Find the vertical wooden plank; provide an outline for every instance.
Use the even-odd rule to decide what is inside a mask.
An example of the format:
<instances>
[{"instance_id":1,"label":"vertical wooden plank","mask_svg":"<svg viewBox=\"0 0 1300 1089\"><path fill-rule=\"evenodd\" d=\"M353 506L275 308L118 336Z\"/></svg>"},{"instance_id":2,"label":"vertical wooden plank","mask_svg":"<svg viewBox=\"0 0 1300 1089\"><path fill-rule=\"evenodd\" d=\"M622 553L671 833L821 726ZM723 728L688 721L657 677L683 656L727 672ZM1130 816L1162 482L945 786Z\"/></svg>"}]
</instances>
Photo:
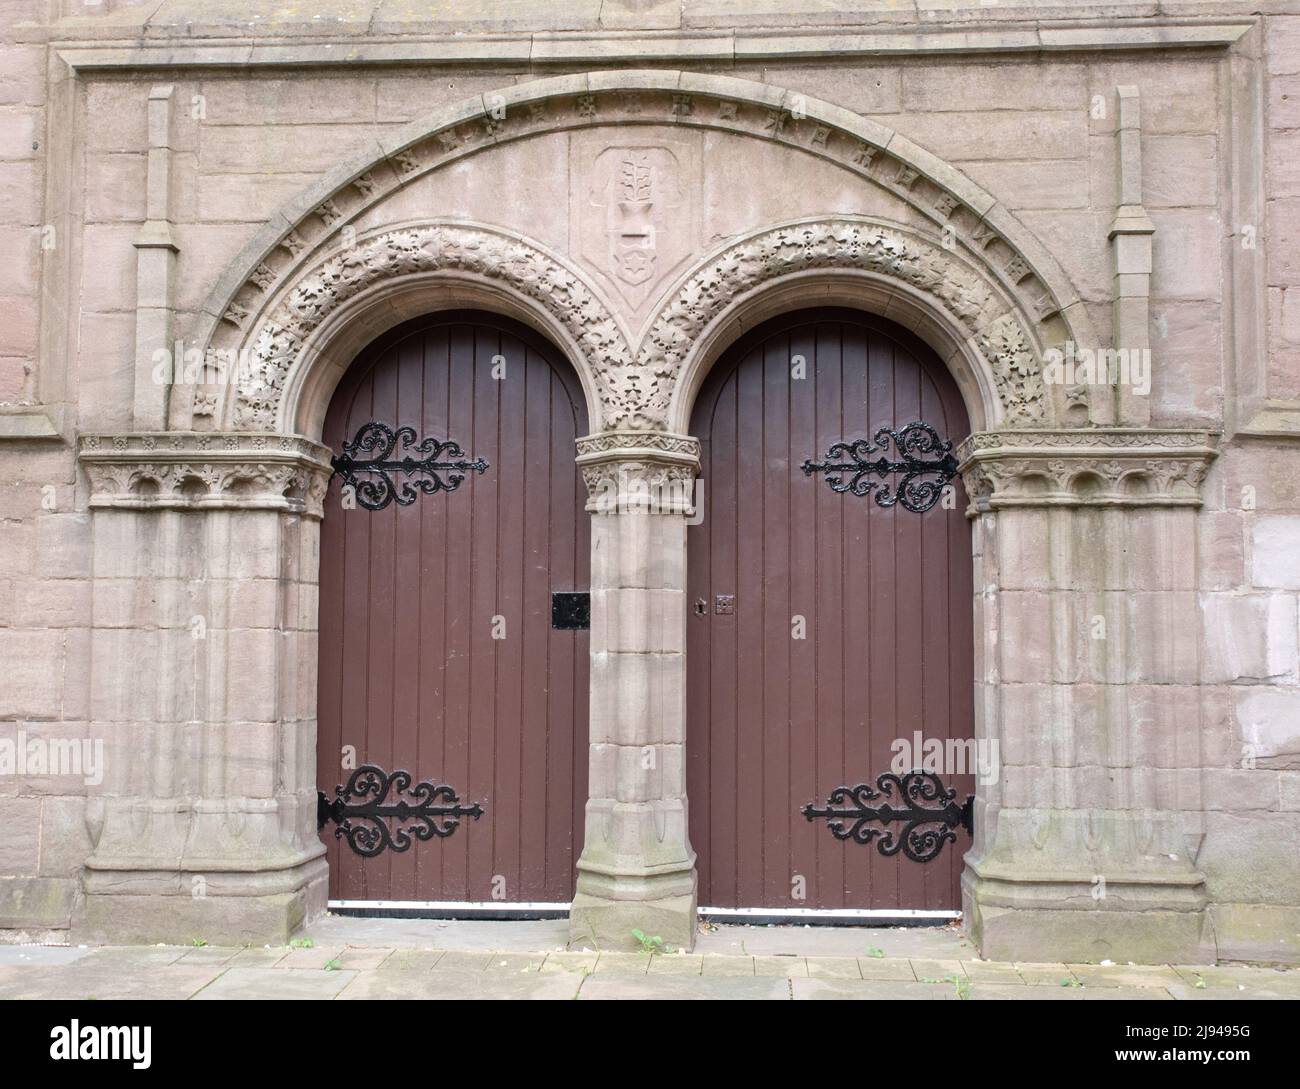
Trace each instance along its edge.
<instances>
[{"instance_id":1,"label":"vertical wooden plank","mask_svg":"<svg viewBox=\"0 0 1300 1089\"><path fill-rule=\"evenodd\" d=\"M787 523L784 527L790 591L790 611L809 617L810 628L804 641L791 641L788 679L789 699L786 748L788 773L782 790L788 800L785 816L789 833L782 898L793 907L808 907L808 895L816 896L819 839L816 831L800 814L797 807L817 797L816 757L818 672L822 651L838 656L837 639L824 630L819 593L817 554L820 537L816 511L816 483L801 471L805 459L819 459L816 440L818 354L815 327L802 327L791 330L789 348L790 361L803 360L803 377L790 377L789 408L786 424L786 489L788 500ZM805 900L794 901L792 884L796 876L802 878Z\"/></svg>"},{"instance_id":2,"label":"vertical wooden plank","mask_svg":"<svg viewBox=\"0 0 1300 1089\"><path fill-rule=\"evenodd\" d=\"M761 659L761 787L764 796L789 800L790 726L790 679L794 645L806 646L810 631L817 626L817 616L793 607L790 590L790 536L789 473L790 339L786 335L767 342L762 353L762 426L763 468L757 483L764 496L759 533L763 546L762 571L754 590L761 598L764 636ZM790 806L770 806L762 819L762 834L757 839L762 852L761 882L754 892L761 904L788 904L790 900Z\"/></svg>"}]
</instances>

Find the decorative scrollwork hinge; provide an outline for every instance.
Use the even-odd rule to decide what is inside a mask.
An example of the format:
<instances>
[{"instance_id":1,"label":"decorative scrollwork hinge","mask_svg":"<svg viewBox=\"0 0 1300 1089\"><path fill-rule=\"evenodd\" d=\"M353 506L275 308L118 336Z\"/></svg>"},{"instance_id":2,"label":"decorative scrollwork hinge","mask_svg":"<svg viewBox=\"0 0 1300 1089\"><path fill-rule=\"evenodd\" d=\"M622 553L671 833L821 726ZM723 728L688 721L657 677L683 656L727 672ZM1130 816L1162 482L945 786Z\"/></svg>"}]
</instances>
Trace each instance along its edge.
<instances>
[{"instance_id":1,"label":"decorative scrollwork hinge","mask_svg":"<svg viewBox=\"0 0 1300 1089\"><path fill-rule=\"evenodd\" d=\"M825 808L809 802L800 809L807 820L826 819L834 838L865 844L875 841L880 855L891 856L901 851L910 860L923 863L937 858L945 842L955 842L958 826L973 834L973 795L963 803L956 802L956 790L946 788L936 774L915 770L902 775L883 773L877 777L875 789L866 784L836 787L831 793ZM891 824L905 825L901 829L891 828ZM884 828L870 827L873 823L880 823Z\"/></svg>"},{"instance_id":2,"label":"decorative scrollwork hinge","mask_svg":"<svg viewBox=\"0 0 1300 1089\"><path fill-rule=\"evenodd\" d=\"M361 426L352 440L344 444L342 452L331 459L332 472L353 488L359 505L370 511L381 510L394 501L403 506L413 503L420 492L456 491L468 472L483 473L489 466L483 458L468 460L458 443L429 438L417 442L414 428L407 426L394 430L376 420ZM395 483L392 474L419 475L417 479ZM393 456L399 441L405 454ZM357 454L374 454L370 459L358 459ZM373 474L373 478L359 478L357 474Z\"/></svg>"},{"instance_id":3,"label":"decorative scrollwork hinge","mask_svg":"<svg viewBox=\"0 0 1300 1089\"><path fill-rule=\"evenodd\" d=\"M938 500L944 487L956 474L958 462L951 452L953 443L941 440L934 427L916 420L897 431L884 426L877 430L872 441L864 439L837 442L831 445L823 461L806 460L803 465L804 474L827 473L826 480L833 491L863 497L873 492L877 505L886 508L899 504L916 513L928 512ZM897 473L903 474L894 489L871 476L882 478ZM890 458L887 453L892 440L897 457ZM927 461L926 454L935 456Z\"/></svg>"},{"instance_id":4,"label":"decorative scrollwork hinge","mask_svg":"<svg viewBox=\"0 0 1300 1089\"><path fill-rule=\"evenodd\" d=\"M364 857L374 857L386 850L405 852L415 839L426 841L434 837L446 838L456 830L462 817L480 818L484 810L482 803L463 805L452 787L427 781L412 784L412 776L402 769L389 773L374 765L362 765L352 773L346 785L336 787L336 798L330 799L322 792L318 792L318 831L332 820L336 825L334 838L346 838L353 851ZM415 801L409 802L399 796L408 791ZM395 820L398 827L390 828L387 820ZM390 792L399 795L396 800L389 800Z\"/></svg>"}]
</instances>

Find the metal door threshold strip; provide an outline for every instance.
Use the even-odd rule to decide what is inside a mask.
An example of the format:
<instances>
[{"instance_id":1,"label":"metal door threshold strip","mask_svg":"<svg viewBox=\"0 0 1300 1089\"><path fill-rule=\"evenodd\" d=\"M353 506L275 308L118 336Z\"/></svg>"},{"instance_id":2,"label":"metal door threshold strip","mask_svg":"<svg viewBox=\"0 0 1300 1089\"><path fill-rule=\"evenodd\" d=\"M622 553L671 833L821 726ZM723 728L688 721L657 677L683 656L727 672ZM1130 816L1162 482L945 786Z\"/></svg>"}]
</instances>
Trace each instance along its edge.
<instances>
[{"instance_id":1,"label":"metal door threshold strip","mask_svg":"<svg viewBox=\"0 0 1300 1089\"><path fill-rule=\"evenodd\" d=\"M917 909L818 909L776 908L723 908L701 907L698 914L716 922L752 924L839 926L940 926L961 918L960 911ZM334 914L358 917L505 920L550 919L568 917L569 903L529 902L525 903L358 900L331 900L326 907Z\"/></svg>"},{"instance_id":2,"label":"metal door threshold strip","mask_svg":"<svg viewBox=\"0 0 1300 1089\"><path fill-rule=\"evenodd\" d=\"M338 915L379 918L419 918L442 919L516 920L563 918L569 916L570 903L528 902L463 902L364 900L331 900L326 904L329 911Z\"/></svg>"}]
</instances>

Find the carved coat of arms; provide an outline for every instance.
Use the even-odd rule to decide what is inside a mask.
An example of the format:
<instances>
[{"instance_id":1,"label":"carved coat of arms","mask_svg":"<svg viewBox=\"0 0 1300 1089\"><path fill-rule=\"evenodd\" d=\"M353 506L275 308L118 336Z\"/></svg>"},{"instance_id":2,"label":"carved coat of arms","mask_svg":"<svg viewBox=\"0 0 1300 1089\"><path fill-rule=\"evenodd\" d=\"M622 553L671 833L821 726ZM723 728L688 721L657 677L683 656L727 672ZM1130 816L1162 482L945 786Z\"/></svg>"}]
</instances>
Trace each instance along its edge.
<instances>
[{"instance_id":1,"label":"carved coat of arms","mask_svg":"<svg viewBox=\"0 0 1300 1089\"><path fill-rule=\"evenodd\" d=\"M581 237L583 254L604 273L632 307L641 307L663 278L674 273L691 252L694 223L684 191L684 169L677 153L668 146L649 144L638 146L605 146L588 159L591 181L588 192L590 203L575 224Z\"/></svg>"}]
</instances>

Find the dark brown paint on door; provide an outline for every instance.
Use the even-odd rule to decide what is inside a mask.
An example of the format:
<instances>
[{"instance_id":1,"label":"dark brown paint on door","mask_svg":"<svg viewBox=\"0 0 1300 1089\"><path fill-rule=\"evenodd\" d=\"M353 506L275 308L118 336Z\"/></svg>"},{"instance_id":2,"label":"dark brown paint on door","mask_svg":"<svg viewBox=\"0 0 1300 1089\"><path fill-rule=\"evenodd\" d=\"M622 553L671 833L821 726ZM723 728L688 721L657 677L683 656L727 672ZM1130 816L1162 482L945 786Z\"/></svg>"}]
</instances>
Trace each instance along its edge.
<instances>
[{"instance_id":1,"label":"dark brown paint on door","mask_svg":"<svg viewBox=\"0 0 1300 1089\"><path fill-rule=\"evenodd\" d=\"M759 327L733 346L710 373L695 405L690 432L702 440L704 516L688 533L689 601L708 603L703 617L694 606L688 620L688 786L691 842L698 854L700 903L717 907L903 909L957 909L962 856L971 842L964 831L927 865L879 855L875 846L834 840L823 821L809 824L798 810L809 800L823 804L833 787L872 781L894 761L894 739L973 737L972 572L965 497L958 482L954 509L937 506L922 515L831 490L822 477L802 473L804 459L820 460L831 444L922 419L955 444L968 434L968 420L955 383L931 349L890 322L853 311L819 310L790 315ZM963 798L975 788L972 775L943 777ZM735 595L734 613L719 614L715 595ZM791 378L794 356L806 359L806 378ZM792 638L795 616L805 617L806 639ZM794 896L800 876L806 883L806 900Z\"/></svg>"},{"instance_id":2,"label":"dark brown paint on door","mask_svg":"<svg viewBox=\"0 0 1300 1089\"><path fill-rule=\"evenodd\" d=\"M463 800L485 802L483 819L465 822L450 838L415 843L408 851L363 860L325 828L332 900L562 902L571 900L587 782L588 633L551 630L551 592L588 589L588 515L573 443L587 428L585 404L576 373L553 346L513 321L477 312L449 312L409 322L379 339L354 361L330 404L322 440L337 452L369 420L414 427L418 436L456 440L470 458L483 457L490 468L458 487L376 512L341 507L339 480L331 484L321 533L318 782L328 796L348 777L340 758L344 746L354 746L357 761L451 784ZM503 618L505 638L493 638L494 616Z\"/></svg>"}]
</instances>

